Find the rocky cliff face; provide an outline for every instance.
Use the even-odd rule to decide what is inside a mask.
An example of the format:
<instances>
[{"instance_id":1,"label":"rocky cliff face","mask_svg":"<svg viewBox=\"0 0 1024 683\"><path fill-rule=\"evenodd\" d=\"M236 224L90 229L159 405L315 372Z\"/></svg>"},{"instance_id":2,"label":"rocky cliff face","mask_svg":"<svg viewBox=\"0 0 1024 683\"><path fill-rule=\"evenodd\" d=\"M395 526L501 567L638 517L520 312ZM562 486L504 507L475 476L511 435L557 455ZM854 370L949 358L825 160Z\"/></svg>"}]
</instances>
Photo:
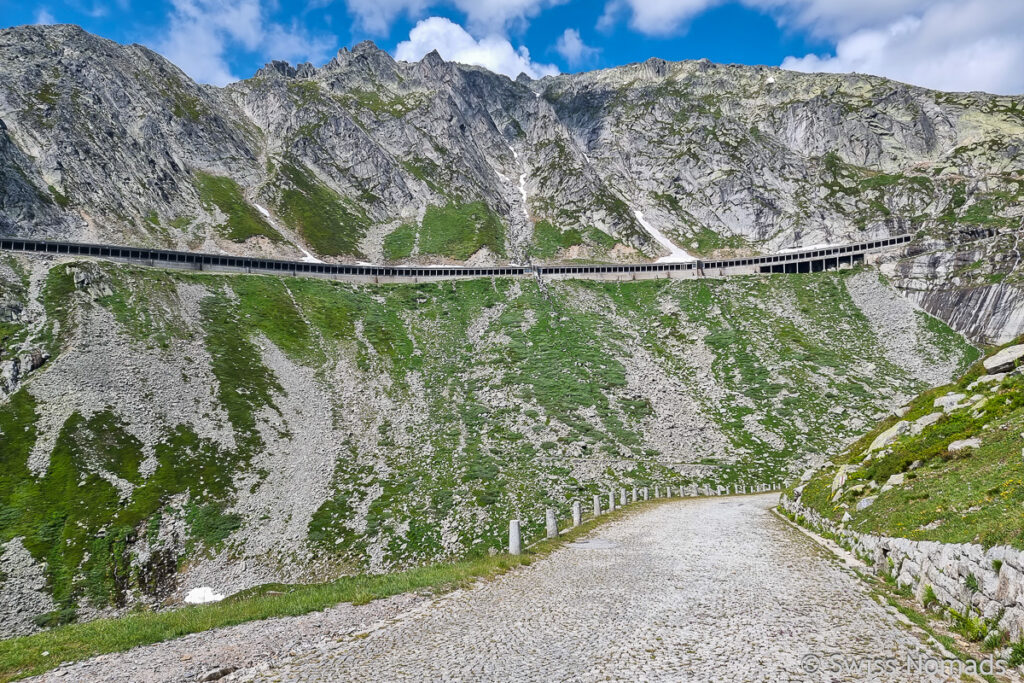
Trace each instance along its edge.
<instances>
[{"instance_id":1,"label":"rocky cliff face","mask_svg":"<svg viewBox=\"0 0 1024 683\"><path fill-rule=\"evenodd\" d=\"M647 225L698 255L723 250L764 250L919 230L931 233L1020 214L1024 144L1024 98L934 92L864 75L802 75L771 68L657 61L589 73L513 81L485 70L444 62L434 53L415 64L397 62L368 42L343 51L321 69L272 62L252 78L221 89L196 85L163 58L140 46L120 46L69 26L12 28L0 32L0 223L4 232L297 256L304 250L323 258L494 260L540 258L641 258L667 254Z\"/></svg>"},{"instance_id":2,"label":"rocky cliff face","mask_svg":"<svg viewBox=\"0 0 1024 683\"><path fill-rule=\"evenodd\" d=\"M885 257L881 266L882 272L893 278L893 284L904 294L930 313L940 318L978 343L996 346L1006 344L1024 333L1024 275L1022 271L1021 230L1002 232L987 230L954 242L923 240L900 253Z\"/></svg>"}]
</instances>

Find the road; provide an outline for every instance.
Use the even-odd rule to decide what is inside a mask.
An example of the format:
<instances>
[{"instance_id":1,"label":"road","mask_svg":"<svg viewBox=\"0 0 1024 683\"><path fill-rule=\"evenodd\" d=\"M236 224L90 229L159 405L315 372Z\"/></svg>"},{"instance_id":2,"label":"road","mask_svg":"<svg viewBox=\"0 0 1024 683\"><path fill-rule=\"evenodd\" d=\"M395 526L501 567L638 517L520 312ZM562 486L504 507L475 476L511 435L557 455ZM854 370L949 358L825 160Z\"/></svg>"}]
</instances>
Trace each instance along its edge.
<instances>
[{"instance_id":1,"label":"road","mask_svg":"<svg viewBox=\"0 0 1024 683\"><path fill-rule=\"evenodd\" d=\"M369 632L332 640L231 676L237 680L275 681L382 680L552 681L556 680L755 681L930 680L903 668L906 659L937 656L868 595L864 584L806 537L769 512L777 497L773 495L680 500L649 508L600 528L585 541L577 542L530 567L423 604ZM886 673L881 659L893 657L900 665Z\"/></svg>"}]
</instances>

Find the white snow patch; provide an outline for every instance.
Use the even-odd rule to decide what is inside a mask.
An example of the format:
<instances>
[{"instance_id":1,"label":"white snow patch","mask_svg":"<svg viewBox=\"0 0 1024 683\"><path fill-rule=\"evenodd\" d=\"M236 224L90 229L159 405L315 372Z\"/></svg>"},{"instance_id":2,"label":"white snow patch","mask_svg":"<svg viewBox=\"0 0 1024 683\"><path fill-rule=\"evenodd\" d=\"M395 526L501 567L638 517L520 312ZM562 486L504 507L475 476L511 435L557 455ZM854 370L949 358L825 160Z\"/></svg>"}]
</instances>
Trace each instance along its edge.
<instances>
[{"instance_id":1,"label":"white snow patch","mask_svg":"<svg viewBox=\"0 0 1024 683\"><path fill-rule=\"evenodd\" d=\"M522 198L523 206L523 213L528 225L531 223L528 206L528 198L525 184L527 175L524 171L519 178L519 192ZM514 157L518 161L518 155L515 149L510 146L509 147Z\"/></svg>"},{"instance_id":2,"label":"white snow patch","mask_svg":"<svg viewBox=\"0 0 1024 683\"><path fill-rule=\"evenodd\" d=\"M191 590L184 598L184 602L188 604L204 604L221 601L225 596L220 594L214 593L210 587L203 586Z\"/></svg>"},{"instance_id":3,"label":"white snow patch","mask_svg":"<svg viewBox=\"0 0 1024 683\"><path fill-rule=\"evenodd\" d=\"M829 249L847 245L841 243L839 244L820 244L805 246L794 247L780 250L774 253L781 254L813 250Z\"/></svg>"},{"instance_id":4,"label":"white snow patch","mask_svg":"<svg viewBox=\"0 0 1024 683\"><path fill-rule=\"evenodd\" d=\"M305 255L301 260L308 263L324 263L315 257L300 244L299 245L296 241L295 246ZM275 228L278 228L267 209L257 203L253 202L253 204L263 216L267 218Z\"/></svg>"},{"instance_id":5,"label":"white snow patch","mask_svg":"<svg viewBox=\"0 0 1024 683\"><path fill-rule=\"evenodd\" d=\"M698 260L687 252L677 246L666 236L659 230L645 220L641 211L634 210L635 217L644 229L660 244L670 251L669 255L658 259L657 263L686 262L692 262Z\"/></svg>"},{"instance_id":6,"label":"white snow patch","mask_svg":"<svg viewBox=\"0 0 1024 683\"><path fill-rule=\"evenodd\" d=\"M774 77L770 76L764 81L768 84L773 84L776 82Z\"/></svg>"}]
</instances>

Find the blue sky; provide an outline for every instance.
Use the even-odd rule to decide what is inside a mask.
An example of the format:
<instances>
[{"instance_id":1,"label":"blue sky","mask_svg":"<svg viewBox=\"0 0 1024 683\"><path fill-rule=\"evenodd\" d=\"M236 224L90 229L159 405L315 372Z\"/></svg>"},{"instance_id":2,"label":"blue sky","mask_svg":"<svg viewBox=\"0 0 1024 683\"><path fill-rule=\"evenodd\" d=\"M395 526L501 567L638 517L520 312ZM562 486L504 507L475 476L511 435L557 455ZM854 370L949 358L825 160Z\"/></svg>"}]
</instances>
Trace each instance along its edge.
<instances>
[{"instance_id":1,"label":"blue sky","mask_svg":"<svg viewBox=\"0 0 1024 683\"><path fill-rule=\"evenodd\" d=\"M414 60L435 48L447 59L478 64L513 77L522 70L533 76L618 65L655 56L671 60L706 58L719 62L778 65L799 70L872 73L938 89L1024 94L1024 0L291 0L48 0L32 5L12 0L0 0L0 24L5 26L29 23L74 23L117 42L140 42L164 54L198 81L219 84L250 76L269 59L324 63L341 47L369 39L399 58Z\"/></svg>"}]
</instances>

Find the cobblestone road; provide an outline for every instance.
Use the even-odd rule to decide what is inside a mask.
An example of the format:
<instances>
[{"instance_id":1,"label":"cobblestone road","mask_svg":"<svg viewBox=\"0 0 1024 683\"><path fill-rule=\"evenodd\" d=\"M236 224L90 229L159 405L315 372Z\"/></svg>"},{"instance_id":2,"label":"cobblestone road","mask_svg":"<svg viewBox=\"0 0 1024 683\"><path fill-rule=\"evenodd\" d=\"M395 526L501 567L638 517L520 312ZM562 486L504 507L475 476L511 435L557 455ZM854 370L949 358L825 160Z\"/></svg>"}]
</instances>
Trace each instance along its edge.
<instances>
[{"instance_id":1,"label":"cobblestone road","mask_svg":"<svg viewBox=\"0 0 1024 683\"><path fill-rule=\"evenodd\" d=\"M658 506L598 529L594 535L530 567L469 590L443 596L364 636L331 641L234 677L262 681L364 680L368 681L443 680L545 681L558 680L774 681L929 680L902 670L874 675L805 670L804 656L840 653L853 658L936 656L867 594L861 582L825 556L814 543L769 513L775 495L749 497L683 500Z\"/></svg>"}]
</instances>

